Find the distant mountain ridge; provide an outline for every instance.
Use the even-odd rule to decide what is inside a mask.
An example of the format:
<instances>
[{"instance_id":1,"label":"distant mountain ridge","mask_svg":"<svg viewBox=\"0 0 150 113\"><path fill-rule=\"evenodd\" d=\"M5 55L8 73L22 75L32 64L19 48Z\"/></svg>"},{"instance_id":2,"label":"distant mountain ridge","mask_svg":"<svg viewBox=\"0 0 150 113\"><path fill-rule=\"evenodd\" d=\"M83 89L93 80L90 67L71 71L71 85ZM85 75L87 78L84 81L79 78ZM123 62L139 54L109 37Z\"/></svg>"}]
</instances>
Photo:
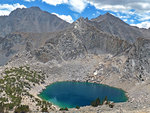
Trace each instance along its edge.
<instances>
[{"instance_id":1,"label":"distant mountain ridge","mask_svg":"<svg viewBox=\"0 0 150 113\"><path fill-rule=\"evenodd\" d=\"M67 22L59 18L55 15L49 13L41 10L40 8L36 7L32 7L30 8L23 8L21 9L19 8L11 12L9 16L1 16L0 19L0 36L4 36L3 37L10 33L17 32L29 32L38 33L49 32L53 32L61 30L69 26L70 24Z\"/></svg>"},{"instance_id":2,"label":"distant mountain ridge","mask_svg":"<svg viewBox=\"0 0 150 113\"><path fill-rule=\"evenodd\" d=\"M0 17L0 65L3 65L17 53L21 51L29 51L39 60L43 62L47 62L53 60L61 61L73 59L88 54L102 54L109 53L115 55L121 54L131 47L134 42L139 38L142 37L142 38L150 36L149 30L144 29L140 29L136 27L133 27L127 24L118 18L108 13L100 16L94 19L88 20L89 19L80 18L71 24L67 23L56 16L44 11L37 7L30 7L32 8L21 9L17 9L11 12L9 16Z\"/></svg>"}]
</instances>

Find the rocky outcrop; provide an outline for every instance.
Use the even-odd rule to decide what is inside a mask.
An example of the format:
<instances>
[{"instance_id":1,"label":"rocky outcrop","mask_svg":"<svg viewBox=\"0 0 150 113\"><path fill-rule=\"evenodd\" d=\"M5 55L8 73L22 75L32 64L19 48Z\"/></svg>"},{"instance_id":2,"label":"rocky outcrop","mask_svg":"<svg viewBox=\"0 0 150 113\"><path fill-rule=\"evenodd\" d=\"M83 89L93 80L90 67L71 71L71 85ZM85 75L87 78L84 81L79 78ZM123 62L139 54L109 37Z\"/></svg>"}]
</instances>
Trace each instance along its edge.
<instances>
[{"instance_id":1,"label":"rocky outcrop","mask_svg":"<svg viewBox=\"0 0 150 113\"><path fill-rule=\"evenodd\" d=\"M85 54L86 53L86 49L80 40L77 38L76 37L72 32L66 31L68 32L64 31L66 32L61 32L57 35L47 41L44 46L33 52L34 54L38 59L39 60L43 62L47 62L51 60L55 60L59 62L61 62L63 60L69 60L77 58L79 56L81 56Z\"/></svg>"},{"instance_id":2,"label":"rocky outcrop","mask_svg":"<svg viewBox=\"0 0 150 113\"><path fill-rule=\"evenodd\" d=\"M31 51L42 46L42 43L43 45L48 37L46 36L51 34L46 34L41 37L41 35L40 34L28 33L12 33L7 35L3 38L0 38L0 65L3 65L7 63L16 53L24 51Z\"/></svg>"},{"instance_id":3,"label":"rocky outcrop","mask_svg":"<svg viewBox=\"0 0 150 113\"><path fill-rule=\"evenodd\" d=\"M82 19L82 18L78 20L74 23L74 27L75 29L73 31L74 34L78 36L75 37L78 37L83 43L89 53L94 53L98 54L103 53L109 53L114 54L112 55L118 54L124 51L128 48L130 47L130 43L129 43L125 40L119 39L121 38L113 35L111 35L98 29L94 26L88 23L89 22L85 19Z\"/></svg>"},{"instance_id":4,"label":"rocky outcrop","mask_svg":"<svg viewBox=\"0 0 150 113\"><path fill-rule=\"evenodd\" d=\"M1 39L0 48L0 55L1 53L0 57L1 55L0 60L0 65L2 65L6 63L8 59L12 57L12 54L13 56L16 52L17 54L18 49L19 49L21 48L16 49L18 48L14 49L14 46L16 46L16 44L20 44L21 46L22 42L21 35L12 34L14 35L10 34L12 35L8 35L4 38L3 39L2 41Z\"/></svg>"},{"instance_id":5,"label":"rocky outcrop","mask_svg":"<svg viewBox=\"0 0 150 113\"><path fill-rule=\"evenodd\" d=\"M143 80L141 81L147 80L150 76L150 40L148 39L138 38L136 42L133 45L129 52L127 62L126 60L125 69L125 74L124 76L128 78L134 77L139 80Z\"/></svg>"},{"instance_id":6,"label":"rocky outcrop","mask_svg":"<svg viewBox=\"0 0 150 113\"><path fill-rule=\"evenodd\" d=\"M35 50L33 53L39 61L47 62L51 60L56 60L58 61L75 59L78 57L86 56L86 54L104 54L109 53L115 55L116 55L120 54L128 49L131 45L131 44L124 40L120 39L120 38L101 31L87 22L87 21L82 18L79 19L73 23L72 28L59 32L46 42L44 46L39 49Z\"/></svg>"}]
</instances>

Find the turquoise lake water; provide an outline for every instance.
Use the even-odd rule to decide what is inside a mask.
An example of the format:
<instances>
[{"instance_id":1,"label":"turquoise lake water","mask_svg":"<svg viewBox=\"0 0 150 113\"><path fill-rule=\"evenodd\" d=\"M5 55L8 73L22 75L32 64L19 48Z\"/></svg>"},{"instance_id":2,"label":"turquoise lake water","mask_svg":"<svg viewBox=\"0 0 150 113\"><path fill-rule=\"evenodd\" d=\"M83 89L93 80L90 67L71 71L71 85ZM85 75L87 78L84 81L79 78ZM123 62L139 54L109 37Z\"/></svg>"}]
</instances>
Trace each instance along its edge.
<instances>
[{"instance_id":1,"label":"turquoise lake water","mask_svg":"<svg viewBox=\"0 0 150 113\"><path fill-rule=\"evenodd\" d=\"M64 107L73 108L77 106L85 106L90 105L92 101L99 97L102 102L106 95L109 101L118 102L125 102L129 99L126 96L124 91L123 90L112 87L110 87L106 85L98 84L94 83L80 82L57 82L48 86L41 92L39 96L43 99L50 102L55 105L59 106L60 107Z\"/></svg>"}]
</instances>

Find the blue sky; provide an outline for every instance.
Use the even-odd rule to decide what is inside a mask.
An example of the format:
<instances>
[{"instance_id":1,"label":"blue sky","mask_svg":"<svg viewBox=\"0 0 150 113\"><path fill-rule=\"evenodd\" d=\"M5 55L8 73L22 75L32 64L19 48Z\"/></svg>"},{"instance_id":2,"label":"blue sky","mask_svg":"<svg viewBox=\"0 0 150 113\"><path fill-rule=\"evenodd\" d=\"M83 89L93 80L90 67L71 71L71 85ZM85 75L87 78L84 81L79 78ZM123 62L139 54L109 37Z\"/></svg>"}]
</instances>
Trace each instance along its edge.
<instances>
[{"instance_id":1,"label":"blue sky","mask_svg":"<svg viewBox=\"0 0 150 113\"><path fill-rule=\"evenodd\" d=\"M37 6L41 8L42 10L47 11L54 14L63 19L71 23L80 17L88 17L89 19L94 18L107 12L108 12L118 17L127 23L131 25L137 26L141 28L150 28L150 0L0 0L0 14L1 16L5 15L9 15L11 11L16 9L17 8L26 8L34 6Z\"/></svg>"}]
</instances>

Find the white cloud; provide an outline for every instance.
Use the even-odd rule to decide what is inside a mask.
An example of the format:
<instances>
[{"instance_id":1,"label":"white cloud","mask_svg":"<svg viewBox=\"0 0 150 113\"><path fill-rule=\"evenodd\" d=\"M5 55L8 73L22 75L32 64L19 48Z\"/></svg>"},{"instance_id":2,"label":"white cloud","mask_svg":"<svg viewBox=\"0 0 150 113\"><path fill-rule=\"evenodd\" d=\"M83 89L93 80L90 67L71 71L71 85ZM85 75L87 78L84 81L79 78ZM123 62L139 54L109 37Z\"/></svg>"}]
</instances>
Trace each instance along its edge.
<instances>
[{"instance_id":1,"label":"white cloud","mask_svg":"<svg viewBox=\"0 0 150 113\"><path fill-rule=\"evenodd\" d=\"M147 11L149 12L150 10L150 6L149 8L150 4L150 0L86 0L91 4L97 8L100 9L115 11L123 12L124 11L126 12L128 10L133 9L138 12Z\"/></svg>"},{"instance_id":2,"label":"white cloud","mask_svg":"<svg viewBox=\"0 0 150 113\"><path fill-rule=\"evenodd\" d=\"M121 19L125 19L130 18L130 15L121 15L120 13L116 13L116 15L113 15L119 17Z\"/></svg>"},{"instance_id":3,"label":"white cloud","mask_svg":"<svg viewBox=\"0 0 150 113\"><path fill-rule=\"evenodd\" d=\"M87 4L90 4L94 6L98 9L104 10L107 11L119 12L129 14L131 15L141 13L142 15L143 11L145 13L150 13L150 0L41 0L44 2L51 5L55 5L55 6L59 4L65 4L69 5L71 9L75 11L80 13L86 8ZM134 11L130 11L133 9L134 9ZM32 0L28 0L26 1L30 1Z\"/></svg>"},{"instance_id":4,"label":"white cloud","mask_svg":"<svg viewBox=\"0 0 150 113\"><path fill-rule=\"evenodd\" d=\"M72 23L74 21L70 15L60 15L55 13L51 13L66 21L70 23Z\"/></svg>"},{"instance_id":5,"label":"white cloud","mask_svg":"<svg viewBox=\"0 0 150 113\"><path fill-rule=\"evenodd\" d=\"M136 26L140 28L146 28L146 29L150 28L150 21L144 21L146 22L142 22L137 24L131 24L132 26Z\"/></svg>"},{"instance_id":6,"label":"white cloud","mask_svg":"<svg viewBox=\"0 0 150 113\"><path fill-rule=\"evenodd\" d=\"M110 1L110 0L107 1L109 2L107 2L103 0L93 0L95 1L91 0L88 0L90 4L94 6L98 9L107 11L120 12L125 12L131 8L126 6L125 6L122 4L112 4Z\"/></svg>"},{"instance_id":7,"label":"white cloud","mask_svg":"<svg viewBox=\"0 0 150 113\"><path fill-rule=\"evenodd\" d=\"M26 6L22 5L21 5L18 3L14 4L0 4L0 16L9 15L11 11L12 11L18 8L26 8Z\"/></svg>"},{"instance_id":8,"label":"white cloud","mask_svg":"<svg viewBox=\"0 0 150 113\"><path fill-rule=\"evenodd\" d=\"M5 16L10 14L10 11L6 10L0 10L0 16Z\"/></svg>"},{"instance_id":9,"label":"white cloud","mask_svg":"<svg viewBox=\"0 0 150 113\"><path fill-rule=\"evenodd\" d=\"M149 8L150 4L150 1L148 0L147 0L143 1L145 0L141 1L139 0L139 1L132 3L132 2L128 4L126 4L132 8L132 9L136 9L134 10L139 13L144 13L142 12L146 13L150 12L150 6Z\"/></svg>"},{"instance_id":10,"label":"white cloud","mask_svg":"<svg viewBox=\"0 0 150 113\"><path fill-rule=\"evenodd\" d=\"M134 23L136 21L132 19L128 20L132 23Z\"/></svg>"},{"instance_id":11,"label":"white cloud","mask_svg":"<svg viewBox=\"0 0 150 113\"><path fill-rule=\"evenodd\" d=\"M69 0L69 4L71 7L71 9L75 11L80 13L85 9L87 5L87 1L85 0Z\"/></svg>"},{"instance_id":12,"label":"white cloud","mask_svg":"<svg viewBox=\"0 0 150 113\"><path fill-rule=\"evenodd\" d=\"M140 21L145 21L150 20L150 14L144 13L142 14L137 14L137 19Z\"/></svg>"},{"instance_id":13,"label":"white cloud","mask_svg":"<svg viewBox=\"0 0 150 113\"><path fill-rule=\"evenodd\" d=\"M80 13L84 10L87 5L87 1L85 0L41 0L44 2L48 4L56 6L57 5L62 4L66 4L70 6L71 10L75 11L79 13Z\"/></svg>"}]
</instances>

